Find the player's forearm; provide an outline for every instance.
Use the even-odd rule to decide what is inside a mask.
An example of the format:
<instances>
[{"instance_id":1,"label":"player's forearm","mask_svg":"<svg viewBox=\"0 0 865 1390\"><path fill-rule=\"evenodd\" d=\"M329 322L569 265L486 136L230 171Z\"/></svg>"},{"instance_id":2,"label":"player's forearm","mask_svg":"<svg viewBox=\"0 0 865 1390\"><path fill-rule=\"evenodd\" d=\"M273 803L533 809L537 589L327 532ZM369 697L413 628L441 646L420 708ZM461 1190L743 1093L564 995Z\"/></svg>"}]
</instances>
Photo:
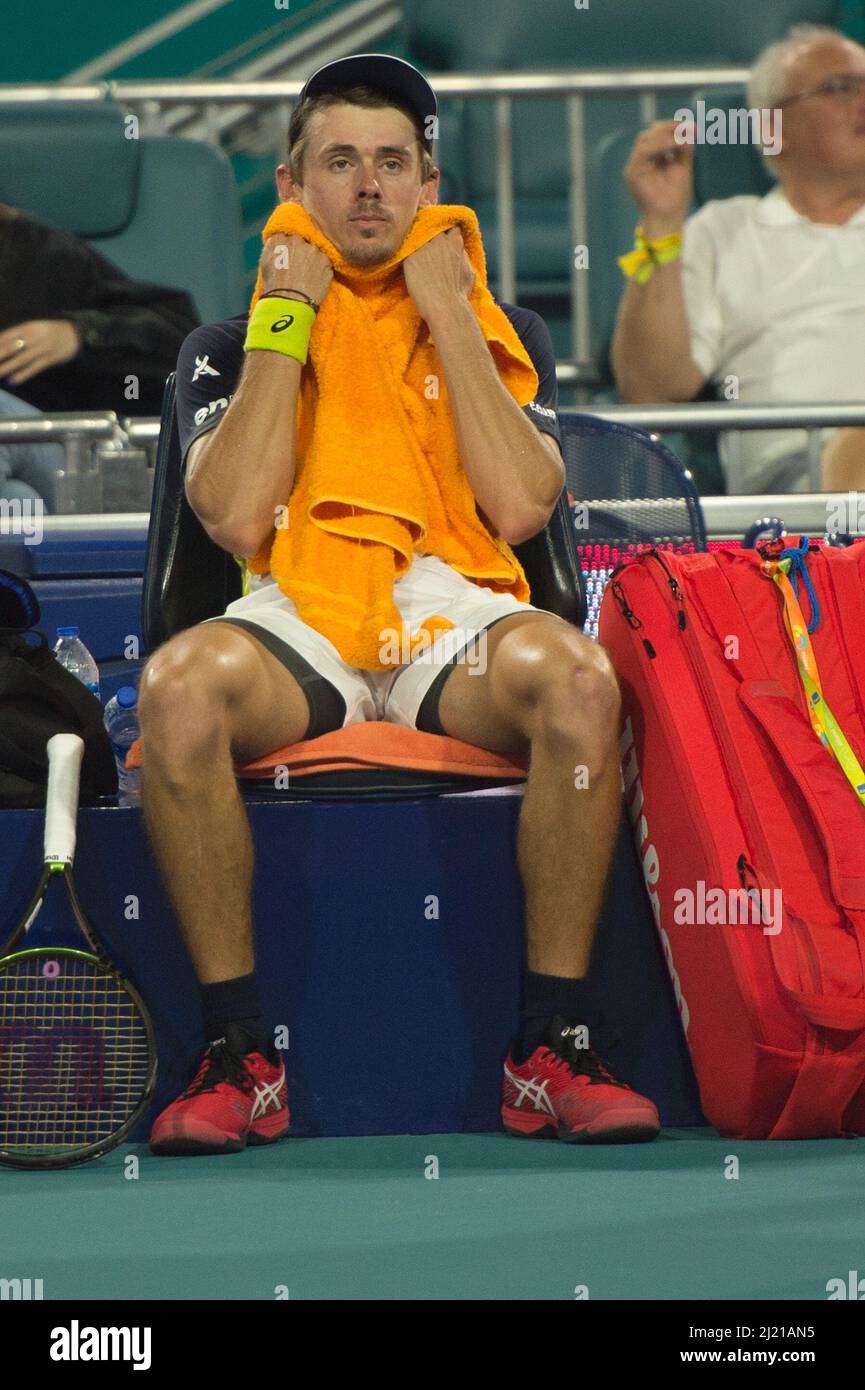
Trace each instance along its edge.
<instances>
[{"instance_id":1,"label":"player's forearm","mask_svg":"<svg viewBox=\"0 0 865 1390\"><path fill-rule=\"evenodd\" d=\"M645 285L628 282L621 302L611 350L611 360L618 391L625 401L635 403L691 400L704 384L702 374L691 358L690 335L683 290L681 261L675 261L657 268Z\"/></svg>"},{"instance_id":2,"label":"player's forearm","mask_svg":"<svg viewBox=\"0 0 865 1390\"><path fill-rule=\"evenodd\" d=\"M248 557L255 554L279 518L277 508L286 503L294 485L297 404L302 368L299 361L282 353L260 350L247 353L240 383L226 413L196 462L192 475L187 477L186 492L189 503L211 536L224 548Z\"/></svg>"},{"instance_id":3,"label":"player's forearm","mask_svg":"<svg viewBox=\"0 0 865 1390\"><path fill-rule=\"evenodd\" d=\"M429 326L442 368L455 427L461 463L480 507L505 540L516 544L539 531L547 522L562 488L564 476L538 432L502 382L476 315L468 302L457 301L443 309Z\"/></svg>"}]
</instances>

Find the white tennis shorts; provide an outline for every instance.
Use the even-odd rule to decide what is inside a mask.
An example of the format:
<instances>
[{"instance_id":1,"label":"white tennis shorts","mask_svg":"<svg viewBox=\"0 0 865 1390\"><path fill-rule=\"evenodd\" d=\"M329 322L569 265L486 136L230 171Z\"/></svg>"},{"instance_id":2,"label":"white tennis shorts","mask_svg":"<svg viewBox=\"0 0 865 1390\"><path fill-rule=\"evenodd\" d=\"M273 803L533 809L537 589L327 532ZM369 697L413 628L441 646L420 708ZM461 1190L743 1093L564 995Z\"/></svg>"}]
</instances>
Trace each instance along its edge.
<instances>
[{"instance_id":1,"label":"white tennis shorts","mask_svg":"<svg viewBox=\"0 0 865 1390\"><path fill-rule=\"evenodd\" d=\"M438 719L438 698L450 671L459 661L481 674L485 667L486 644L481 634L499 620L514 613L543 611L508 594L494 592L470 581L438 557L415 555L409 570L394 583L393 599L410 633L415 633L426 619L440 613L455 625L425 646L418 644L412 651L399 650L394 637L393 657L405 656L407 660L384 671L365 671L347 664L331 641L298 617L296 605L270 577L227 607L224 614L206 622L233 622L254 634L297 678L310 704L310 723L306 738L366 720L382 720L437 733L444 733Z\"/></svg>"}]
</instances>

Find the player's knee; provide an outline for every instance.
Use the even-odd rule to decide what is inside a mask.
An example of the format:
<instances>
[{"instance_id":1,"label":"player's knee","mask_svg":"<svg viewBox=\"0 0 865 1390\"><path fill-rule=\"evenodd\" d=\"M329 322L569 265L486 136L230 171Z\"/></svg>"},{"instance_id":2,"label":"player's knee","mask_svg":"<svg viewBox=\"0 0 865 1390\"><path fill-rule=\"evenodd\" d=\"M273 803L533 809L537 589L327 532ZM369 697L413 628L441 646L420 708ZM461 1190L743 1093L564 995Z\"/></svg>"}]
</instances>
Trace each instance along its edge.
<instances>
[{"instance_id":1,"label":"player's knee","mask_svg":"<svg viewBox=\"0 0 865 1390\"><path fill-rule=\"evenodd\" d=\"M577 747L585 761L602 766L616 750L621 706L621 698L617 678L607 653L596 643L575 635L578 640L561 643L551 663L539 700L539 726L544 736L550 741Z\"/></svg>"},{"instance_id":2,"label":"player's knee","mask_svg":"<svg viewBox=\"0 0 865 1390\"><path fill-rule=\"evenodd\" d=\"M232 667L237 664L237 655L223 649L221 642L199 636L197 628L173 637L156 651L144 667L139 686L139 716L142 732L148 727L190 735L206 736L221 725L231 686Z\"/></svg>"}]
</instances>

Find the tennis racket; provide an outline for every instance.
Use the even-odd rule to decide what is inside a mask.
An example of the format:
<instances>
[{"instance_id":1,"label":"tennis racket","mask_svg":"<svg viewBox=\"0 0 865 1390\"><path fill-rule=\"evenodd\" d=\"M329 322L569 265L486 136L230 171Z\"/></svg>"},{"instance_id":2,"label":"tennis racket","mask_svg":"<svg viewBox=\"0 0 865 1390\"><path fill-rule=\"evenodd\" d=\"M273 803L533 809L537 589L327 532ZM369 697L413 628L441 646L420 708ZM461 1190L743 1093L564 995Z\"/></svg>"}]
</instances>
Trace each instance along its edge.
<instances>
[{"instance_id":1,"label":"tennis racket","mask_svg":"<svg viewBox=\"0 0 865 1390\"><path fill-rule=\"evenodd\" d=\"M73 873L83 740L75 734L54 734L47 742L48 766L43 867L39 883L23 915L0 950L0 1163L25 1168L63 1168L101 1156L127 1137L149 1103L156 1077L156 1050L152 1024L140 995L111 963L81 908ZM63 879L75 918L89 950L50 946L20 949L53 881Z\"/></svg>"}]
</instances>

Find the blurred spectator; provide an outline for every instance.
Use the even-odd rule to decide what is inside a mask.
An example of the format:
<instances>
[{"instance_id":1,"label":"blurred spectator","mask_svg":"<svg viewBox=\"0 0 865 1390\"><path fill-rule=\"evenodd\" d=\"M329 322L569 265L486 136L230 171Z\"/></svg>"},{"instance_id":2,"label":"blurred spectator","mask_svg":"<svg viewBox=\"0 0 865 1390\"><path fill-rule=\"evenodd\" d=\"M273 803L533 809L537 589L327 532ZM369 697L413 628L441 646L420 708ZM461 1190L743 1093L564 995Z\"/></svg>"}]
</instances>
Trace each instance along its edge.
<instances>
[{"instance_id":1,"label":"blurred spectator","mask_svg":"<svg viewBox=\"0 0 865 1390\"><path fill-rule=\"evenodd\" d=\"M0 204L0 385L0 417L20 417L59 411L113 410L120 416L159 415L165 378L174 370L180 345L199 321L190 297L181 291L134 281L75 236L48 225L26 212ZM55 479L63 459L62 447L55 444L0 444L0 500L42 501L47 512L55 511Z\"/></svg>"},{"instance_id":2,"label":"blurred spectator","mask_svg":"<svg viewBox=\"0 0 865 1390\"><path fill-rule=\"evenodd\" d=\"M56 481L59 470L63 467L64 453L62 445L54 443L20 443L10 444L0 441L0 500L27 503L42 502L42 513L50 514L56 511ZM11 418L38 417L42 412L0 389L0 419Z\"/></svg>"},{"instance_id":3,"label":"blurred spectator","mask_svg":"<svg viewBox=\"0 0 865 1390\"><path fill-rule=\"evenodd\" d=\"M135 281L72 234L50 226L21 210L0 205L0 385L43 411L110 409L121 415L159 415L164 379L173 371L182 341L200 321L186 292Z\"/></svg>"},{"instance_id":4,"label":"blurred spectator","mask_svg":"<svg viewBox=\"0 0 865 1390\"><path fill-rule=\"evenodd\" d=\"M629 279L622 301L611 355L620 395L630 402L689 401L710 381L723 398L762 404L865 401L865 48L830 29L800 25L758 57L749 82L748 108L782 111L781 150L764 161L779 185L764 197L746 196L710 201L691 218L693 148L674 139L675 122L657 122L637 138L625 174L648 239L674 238L663 246L672 258L642 283ZM722 436L721 457L729 493L804 491L808 486L805 433L800 430ZM824 442L834 435L825 486L865 484L865 452L861 432L824 431ZM681 258L676 255L675 234L684 231Z\"/></svg>"}]
</instances>

